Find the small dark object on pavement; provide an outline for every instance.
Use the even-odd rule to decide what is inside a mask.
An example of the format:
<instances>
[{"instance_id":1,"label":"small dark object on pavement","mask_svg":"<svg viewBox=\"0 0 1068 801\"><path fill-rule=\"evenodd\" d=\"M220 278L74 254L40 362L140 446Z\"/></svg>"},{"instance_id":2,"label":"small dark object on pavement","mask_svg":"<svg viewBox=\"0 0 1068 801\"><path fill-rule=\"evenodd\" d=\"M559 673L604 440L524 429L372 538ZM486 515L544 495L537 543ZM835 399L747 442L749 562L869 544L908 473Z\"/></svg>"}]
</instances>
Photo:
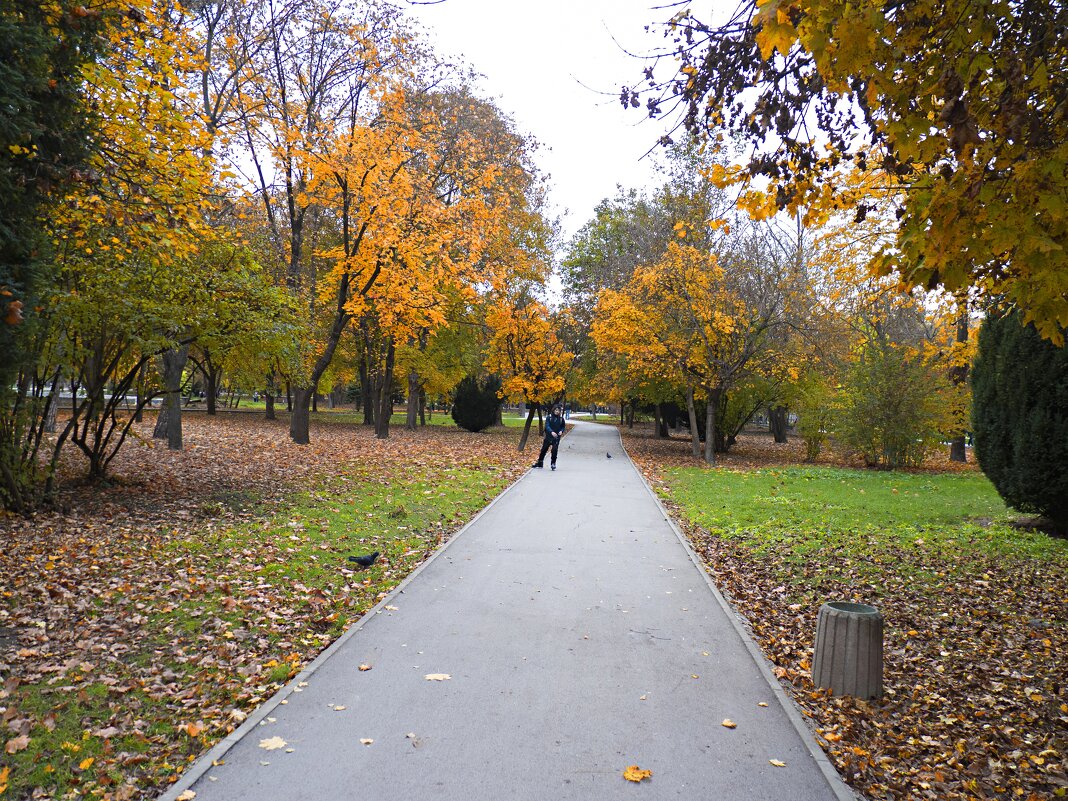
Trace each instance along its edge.
<instances>
[{"instance_id":1,"label":"small dark object on pavement","mask_svg":"<svg viewBox=\"0 0 1068 801\"><path fill-rule=\"evenodd\" d=\"M374 563L379 555L380 552L376 551L368 555L351 555L348 557L348 561L356 564L362 567L369 567Z\"/></svg>"},{"instance_id":2,"label":"small dark object on pavement","mask_svg":"<svg viewBox=\"0 0 1068 801\"><path fill-rule=\"evenodd\" d=\"M613 458L611 454L612 453L606 453L606 457L610 459Z\"/></svg>"}]
</instances>

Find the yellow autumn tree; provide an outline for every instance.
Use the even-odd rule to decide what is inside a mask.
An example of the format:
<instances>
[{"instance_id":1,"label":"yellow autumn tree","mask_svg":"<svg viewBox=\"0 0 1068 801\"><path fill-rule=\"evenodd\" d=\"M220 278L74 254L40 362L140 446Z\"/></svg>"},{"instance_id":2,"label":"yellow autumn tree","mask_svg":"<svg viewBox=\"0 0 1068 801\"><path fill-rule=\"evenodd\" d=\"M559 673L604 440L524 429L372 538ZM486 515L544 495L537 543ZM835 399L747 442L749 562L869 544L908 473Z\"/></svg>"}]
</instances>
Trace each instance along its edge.
<instances>
[{"instance_id":1,"label":"yellow autumn tree","mask_svg":"<svg viewBox=\"0 0 1068 801\"><path fill-rule=\"evenodd\" d=\"M558 325L545 305L523 293L502 296L489 307L486 317L490 338L486 363L487 369L502 378L501 397L528 405L528 413L518 450L524 450L535 414L540 412L541 406L559 398L565 387L565 376L574 356L564 348L557 334Z\"/></svg>"},{"instance_id":2,"label":"yellow autumn tree","mask_svg":"<svg viewBox=\"0 0 1068 801\"><path fill-rule=\"evenodd\" d=\"M637 268L624 290L602 292L591 334L600 350L624 355L628 368L648 377L674 382L686 395L694 457L701 456L695 400L699 397L705 401L705 461L713 464L717 434L717 414L726 395L748 377L771 369L780 355L774 346L774 333L789 322L792 309L787 280L772 288L763 261L742 249L717 254L673 242L658 262Z\"/></svg>"}]
</instances>

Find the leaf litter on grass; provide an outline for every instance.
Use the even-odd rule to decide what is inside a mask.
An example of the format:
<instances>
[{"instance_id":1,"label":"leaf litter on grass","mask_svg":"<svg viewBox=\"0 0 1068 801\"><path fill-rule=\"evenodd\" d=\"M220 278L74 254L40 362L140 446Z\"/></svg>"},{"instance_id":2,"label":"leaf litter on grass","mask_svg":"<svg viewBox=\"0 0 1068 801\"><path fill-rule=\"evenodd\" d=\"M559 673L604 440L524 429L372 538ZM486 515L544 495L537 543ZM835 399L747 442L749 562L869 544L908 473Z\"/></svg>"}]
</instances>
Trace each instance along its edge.
<instances>
[{"instance_id":1,"label":"leaf litter on grass","mask_svg":"<svg viewBox=\"0 0 1068 801\"><path fill-rule=\"evenodd\" d=\"M191 760L239 725L247 713L297 673L355 619L370 609L460 526L522 471L526 461L516 452L514 431L479 436L444 426L413 432L397 429L389 440L378 440L361 425L314 425L310 447L290 444L285 424L244 415L214 419L193 415L184 420L187 451L171 452L151 442L151 420L134 427L138 437L119 453L111 480L103 486L64 484L56 508L27 517L0 516L0 714L6 727L26 726L26 746L7 758L6 799L26 798L34 789L52 796L109 792L117 798L152 798ZM365 572L349 571L346 556L366 545L375 545L385 557ZM388 516L399 504L407 510L403 520Z\"/></svg>"}]
</instances>

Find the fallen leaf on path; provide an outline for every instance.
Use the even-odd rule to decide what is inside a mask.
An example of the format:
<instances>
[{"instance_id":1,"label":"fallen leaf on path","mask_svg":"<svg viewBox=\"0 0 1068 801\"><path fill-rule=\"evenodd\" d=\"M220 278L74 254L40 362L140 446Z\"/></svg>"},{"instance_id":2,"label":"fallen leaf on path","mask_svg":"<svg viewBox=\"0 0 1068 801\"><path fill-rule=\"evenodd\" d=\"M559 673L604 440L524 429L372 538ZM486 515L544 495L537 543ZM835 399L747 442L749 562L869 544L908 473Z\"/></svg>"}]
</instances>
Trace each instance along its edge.
<instances>
[{"instance_id":1,"label":"fallen leaf on path","mask_svg":"<svg viewBox=\"0 0 1068 801\"><path fill-rule=\"evenodd\" d=\"M176 801L191 801L196 797L196 792L191 790L186 790L176 797Z\"/></svg>"},{"instance_id":2,"label":"fallen leaf on path","mask_svg":"<svg viewBox=\"0 0 1068 801\"><path fill-rule=\"evenodd\" d=\"M444 673L434 673L430 674L426 674L425 679L429 681L442 681L451 679L451 675Z\"/></svg>"},{"instance_id":3,"label":"fallen leaf on path","mask_svg":"<svg viewBox=\"0 0 1068 801\"><path fill-rule=\"evenodd\" d=\"M372 669L372 666L368 664L363 664L359 665L358 670L362 672L368 671Z\"/></svg>"},{"instance_id":4,"label":"fallen leaf on path","mask_svg":"<svg viewBox=\"0 0 1068 801\"><path fill-rule=\"evenodd\" d=\"M361 738L359 742L363 745L371 745L374 741L373 739L369 738Z\"/></svg>"},{"instance_id":5,"label":"fallen leaf on path","mask_svg":"<svg viewBox=\"0 0 1068 801\"><path fill-rule=\"evenodd\" d=\"M623 772L623 776L626 780L637 783L652 776L652 771L647 769L641 769L638 765L633 765L627 767Z\"/></svg>"},{"instance_id":6,"label":"fallen leaf on path","mask_svg":"<svg viewBox=\"0 0 1068 801\"><path fill-rule=\"evenodd\" d=\"M274 750L284 748L287 744L285 740L279 736L272 737L260 740L259 746L265 750Z\"/></svg>"},{"instance_id":7,"label":"fallen leaf on path","mask_svg":"<svg viewBox=\"0 0 1068 801\"><path fill-rule=\"evenodd\" d=\"M336 711L344 711L347 707L344 705L338 705L333 708L335 712Z\"/></svg>"},{"instance_id":8,"label":"fallen leaf on path","mask_svg":"<svg viewBox=\"0 0 1068 801\"><path fill-rule=\"evenodd\" d=\"M733 729L737 727L737 723L728 718L722 721L721 725L726 728Z\"/></svg>"},{"instance_id":9,"label":"fallen leaf on path","mask_svg":"<svg viewBox=\"0 0 1068 801\"><path fill-rule=\"evenodd\" d=\"M757 706L758 705L760 707L768 707L768 703L766 702L758 702Z\"/></svg>"},{"instance_id":10,"label":"fallen leaf on path","mask_svg":"<svg viewBox=\"0 0 1068 801\"><path fill-rule=\"evenodd\" d=\"M647 700L647 695L644 695L640 696L639 700L643 701Z\"/></svg>"},{"instance_id":11,"label":"fallen leaf on path","mask_svg":"<svg viewBox=\"0 0 1068 801\"><path fill-rule=\"evenodd\" d=\"M786 763L780 760L774 759L769 759L769 763L774 766L779 767L786 767Z\"/></svg>"}]
</instances>

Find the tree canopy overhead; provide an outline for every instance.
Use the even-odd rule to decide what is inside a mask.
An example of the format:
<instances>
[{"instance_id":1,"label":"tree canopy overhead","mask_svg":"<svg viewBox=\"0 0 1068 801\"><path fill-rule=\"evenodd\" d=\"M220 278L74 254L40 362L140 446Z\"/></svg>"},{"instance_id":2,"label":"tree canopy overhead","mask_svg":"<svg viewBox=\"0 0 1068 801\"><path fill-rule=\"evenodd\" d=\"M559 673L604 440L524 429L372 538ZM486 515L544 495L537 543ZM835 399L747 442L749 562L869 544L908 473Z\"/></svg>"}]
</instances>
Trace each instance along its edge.
<instances>
[{"instance_id":1,"label":"tree canopy overhead","mask_svg":"<svg viewBox=\"0 0 1068 801\"><path fill-rule=\"evenodd\" d=\"M1063 3L1032 0L969 0L843 3L838 0L744 0L727 24L711 26L684 8L665 27L679 68L670 80L660 81L651 65L644 84L622 90L624 105L644 105L652 116L681 112L681 126L709 137L724 133L747 142L752 148L745 166L716 176L721 181L765 189L773 208L824 214L850 209L861 220L876 202L871 195L837 191L844 170L877 173L885 179L889 194L882 197L900 221L895 241L875 254L871 266L883 273L898 271L910 285L958 290L970 287L1009 296L1049 339L1061 342L1059 327L1068 323L1068 51L1068 11Z\"/></svg>"}]
</instances>

